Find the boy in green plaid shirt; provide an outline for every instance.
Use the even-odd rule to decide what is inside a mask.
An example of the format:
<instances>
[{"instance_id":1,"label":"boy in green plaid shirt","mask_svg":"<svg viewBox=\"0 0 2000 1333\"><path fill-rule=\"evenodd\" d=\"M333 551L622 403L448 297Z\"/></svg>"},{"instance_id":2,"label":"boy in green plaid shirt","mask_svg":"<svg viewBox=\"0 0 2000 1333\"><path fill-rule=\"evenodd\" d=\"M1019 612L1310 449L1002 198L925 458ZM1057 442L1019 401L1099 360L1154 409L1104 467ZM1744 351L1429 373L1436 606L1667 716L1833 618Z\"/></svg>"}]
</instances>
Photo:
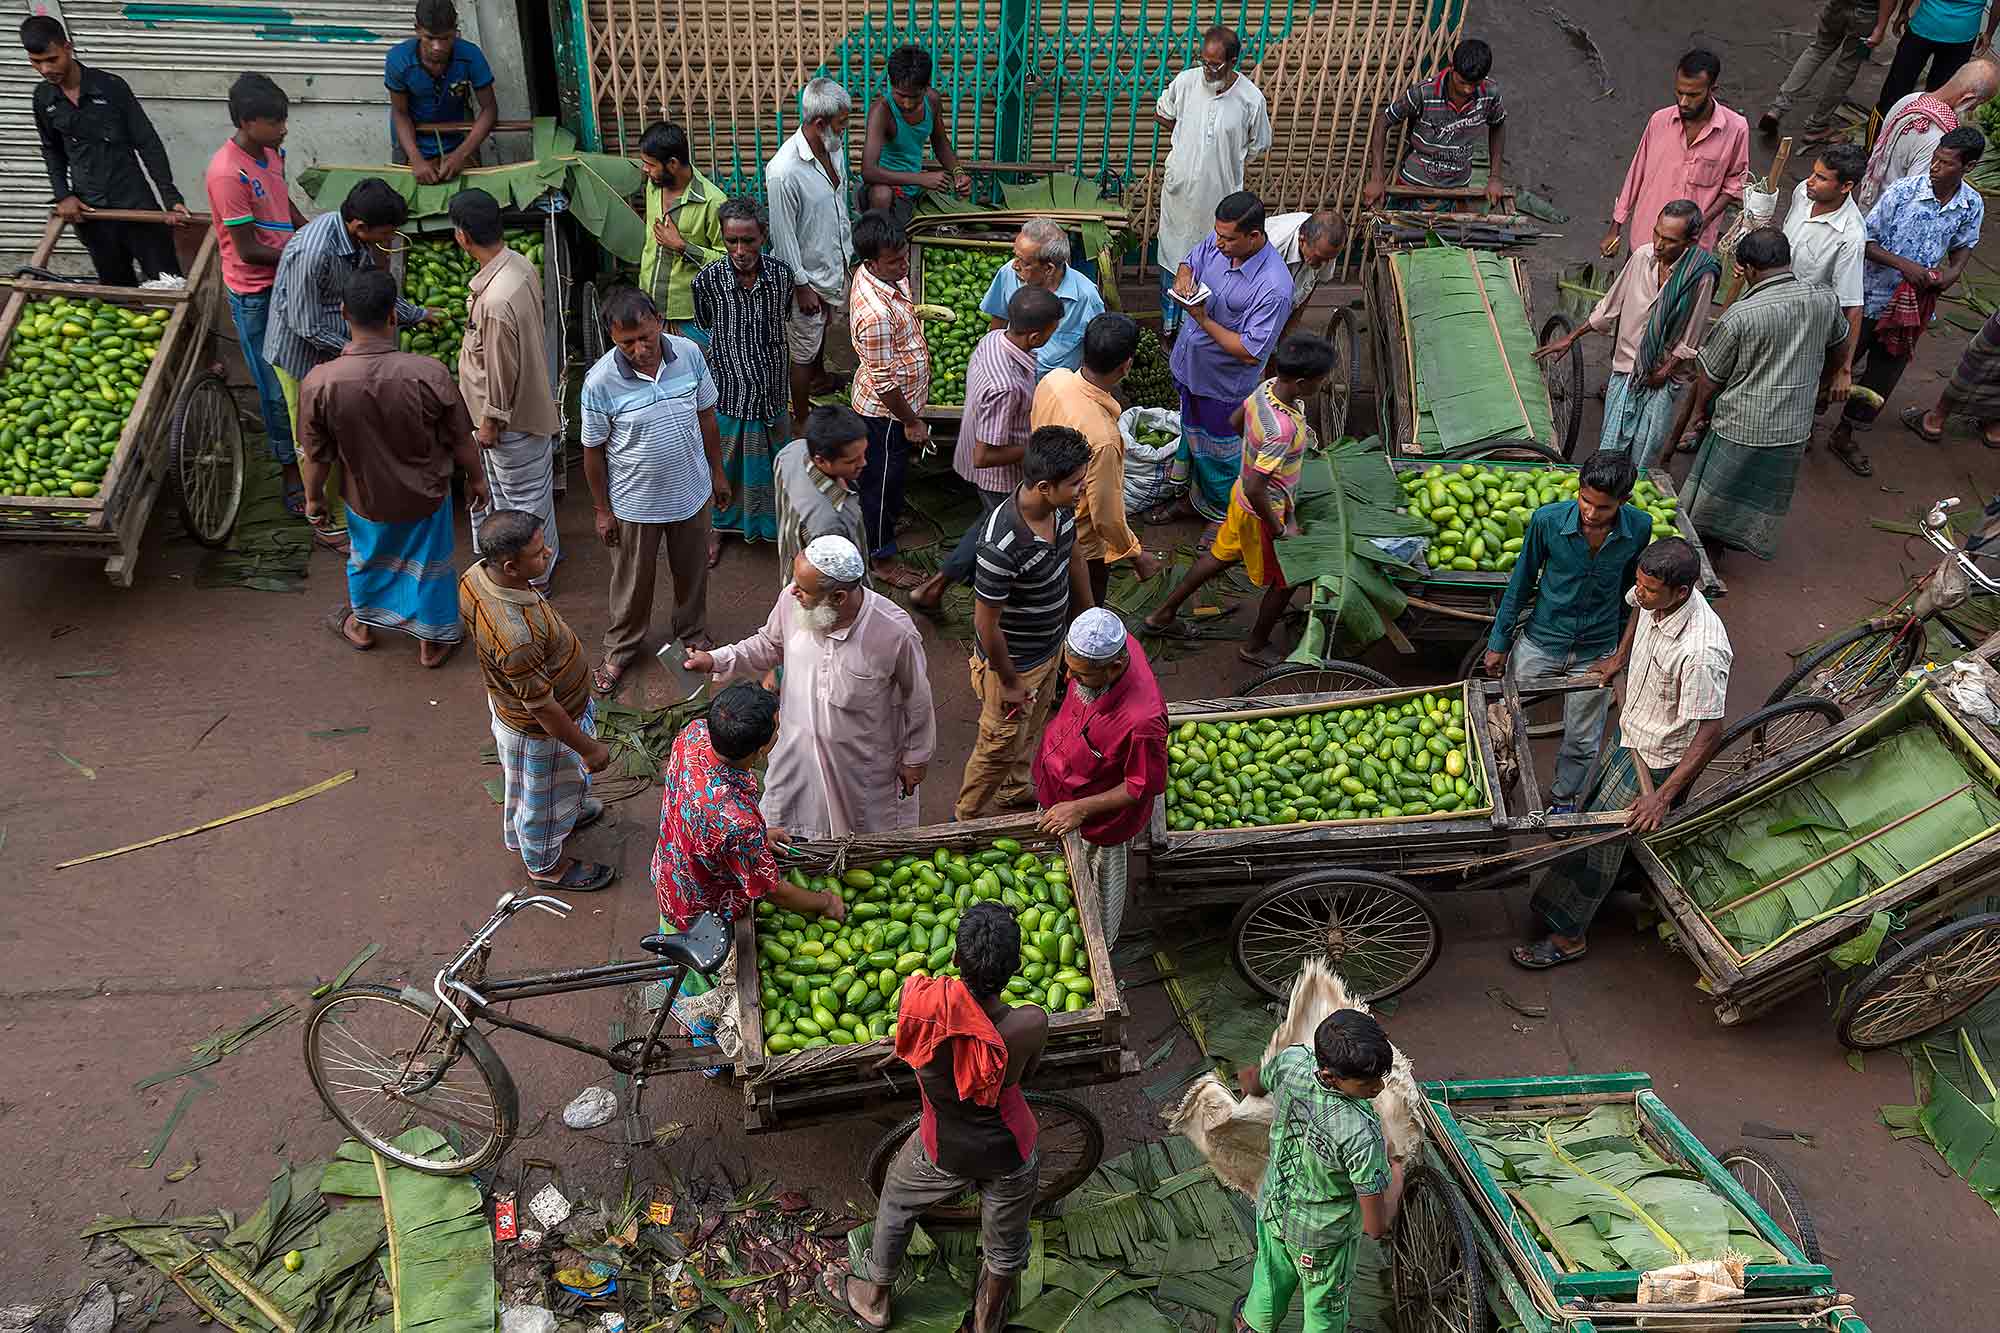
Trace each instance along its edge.
<instances>
[{"instance_id":1,"label":"boy in green plaid shirt","mask_svg":"<svg viewBox=\"0 0 2000 1333\"><path fill-rule=\"evenodd\" d=\"M1383 1239L1392 1224L1403 1186L1403 1164L1390 1162L1372 1098L1380 1092L1394 1056L1387 1035L1374 1017L1343 1009L1328 1016L1315 1031L1312 1047L1293 1045L1270 1057L1260 1069L1245 1067L1240 1078L1247 1095L1269 1094L1274 1103L1269 1162L1259 1193L1257 1250L1251 1288L1236 1310L1236 1333L1276 1333L1298 1291L1304 1289L1304 1333L1344 1333L1348 1324L1348 1294L1360 1234Z\"/></svg>"}]
</instances>

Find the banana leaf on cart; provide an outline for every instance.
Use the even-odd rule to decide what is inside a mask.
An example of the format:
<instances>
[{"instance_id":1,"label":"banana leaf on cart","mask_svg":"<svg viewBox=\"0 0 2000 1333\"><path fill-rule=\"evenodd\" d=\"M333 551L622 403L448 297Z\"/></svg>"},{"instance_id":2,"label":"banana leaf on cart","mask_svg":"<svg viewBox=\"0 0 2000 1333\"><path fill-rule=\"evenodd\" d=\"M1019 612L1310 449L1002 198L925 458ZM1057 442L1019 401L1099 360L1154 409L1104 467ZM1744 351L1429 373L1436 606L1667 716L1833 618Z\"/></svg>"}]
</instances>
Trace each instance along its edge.
<instances>
[{"instance_id":1,"label":"banana leaf on cart","mask_svg":"<svg viewBox=\"0 0 2000 1333\"><path fill-rule=\"evenodd\" d=\"M1376 540L1423 535L1423 522L1397 510L1404 498L1378 438L1341 440L1305 463L1296 496L1301 535L1282 539L1275 545L1282 575L1288 585L1312 584L1305 631L1291 661L1317 661L1340 651L1360 651L1383 637L1387 625L1403 613L1408 601L1393 579L1418 576L1418 570L1377 544Z\"/></svg>"}]
</instances>

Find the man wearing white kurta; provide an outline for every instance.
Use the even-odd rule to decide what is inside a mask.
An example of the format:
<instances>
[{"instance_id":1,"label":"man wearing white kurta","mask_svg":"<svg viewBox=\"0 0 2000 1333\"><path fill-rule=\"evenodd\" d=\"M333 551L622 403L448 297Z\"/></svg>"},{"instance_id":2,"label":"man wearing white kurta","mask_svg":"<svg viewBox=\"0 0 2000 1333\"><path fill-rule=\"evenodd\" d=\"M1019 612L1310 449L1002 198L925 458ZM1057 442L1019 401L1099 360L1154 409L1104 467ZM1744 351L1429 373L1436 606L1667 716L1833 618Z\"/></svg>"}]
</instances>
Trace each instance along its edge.
<instances>
[{"instance_id":1,"label":"man wearing white kurta","mask_svg":"<svg viewBox=\"0 0 2000 1333\"><path fill-rule=\"evenodd\" d=\"M733 677L756 678L783 665L778 740L769 760L761 806L767 824L805 839L913 828L919 824L917 792L935 747L935 716L920 633L901 606L862 585L864 566L859 550L847 538L828 535L815 539L794 559L792 583L781 595L761 631L733 645L687 655L687 670L712 672L719 684Z\"/></svg>"},{"instance_id":2,"label":"man wearing white kurta","mask_svg":"<svg viewBox=\"0 0 2000 1333\"><path fill-rule=\"evenodd\" d=\"M1165 167L1156 237L1156 263L1160 270L1163 323L1169 336L1178 329L1183 307L1168 294L1181 262L1212 230L1217 205L1223 198L1244 188L1246 163L1271 147L1272 130L1264 95L1236 69L1241 41L1232 29L1214 26L1205 35L1199 65L1178 74L1156 100L1156 120L1171 133L1171 147Z\"/></svg>"}]
</instances>

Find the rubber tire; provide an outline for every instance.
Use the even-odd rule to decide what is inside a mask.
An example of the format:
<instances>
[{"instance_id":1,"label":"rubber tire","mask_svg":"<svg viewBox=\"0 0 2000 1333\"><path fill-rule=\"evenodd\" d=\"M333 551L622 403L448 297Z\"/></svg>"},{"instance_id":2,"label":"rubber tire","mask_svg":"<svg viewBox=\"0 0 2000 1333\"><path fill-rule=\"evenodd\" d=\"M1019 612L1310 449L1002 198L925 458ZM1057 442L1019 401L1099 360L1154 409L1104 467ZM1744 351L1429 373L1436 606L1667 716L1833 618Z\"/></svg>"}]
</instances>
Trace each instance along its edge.
<instances>
[{"instance_id":1,"label":"rubber tire","mask_svg":"<svg viewBox=\"0 0 2000 1333\"><path fill-rule=\"evenodd\" d=\"M1259 690L1293 677L1318 673L1344 674L1354 678L1355 683L1334 691L1318 690L1269 690L1264 692L1271 695L1305 693L1348 692L1376 689L1394 689L1396 684L1386 675L1356 663L1337 659L1326 659L1317 666L1307 663L1283 662L1263 670L1235 689L1233 697L1260 697Z\"/></svg>"},{"instance_id":2,"label":"rubber tire","mask_svg":"<svg viewBox=\"0 0 2000 1333\"><path fill-rule=\"evenodd\" d=\"M1920 936L1897 950L1892 956L1879 960L1866 974L1849 986L1836 1016L1836 1033L1842 1044L1853 1050L1863 1051L1881 1049L1914 1039L1945 1025L1982 1001L1991 990L1979 992L1951 1011L1919 1031L1899 1033L1893 1040L1860 1042L1853 1037L1851 1029L1863 1000L1908 965L1919 961L1919 956L1937 951L1973 930L2000 927L2000 914L1981 914L1949 922Z\"/></svg>"},{"instance_id":3,"label":"rubber tire","mask_svg":"<svg viewBox=\"0 0 2000 1333\"><path fill-rule=\"evenodd\" d=\"M1404 1202L1387 1243L1392 1285L1391 1307L1396 1325L1405 1333L1484 1333L1491 1327L1491 1315L1485 1296L1485 1274L1472 1216L1456 1184L1439 1170L1420 1162L1408 1168L1402 1197ZM1443 1204L1449 1225L1457 1232L1468 1316L1465 1323L1446 1326L1430 1323L1419 1324L1406 1320L1399 1289L1402 1269L1396 1260L1405 1218L1412 1215L1406 1206L1413 1195L1435 1193Z\"/></svg>"},{"instance_id":4,"label":"rubber tire","mask_svg":"<svg viewBox=\"0 0 2000 1333\"><path fill-rule=\"evenodd\" d=\"M1336 351L1336 371L1345 372L1345 397L1337 422L1331 418L1334 401L1334 375L1328 374L1314 402L1320 440L1323 447L1345 437L1361 377L1360 329L1352 311L1344 307L1338 307L1331 311L1321 334ZM1344 330L1348 353L1345 366L1339 364L1338 352L1341 344L1335 333Z\"/></svg>"},{"instance_id":5,"label":"rubber tire","mask_svg":"<svg viewBox=\"0 0 2000 1333\"><path fill-rule=\"evenodd\" d=\"M1442 924L1427 894L1402 879L1373 871L1343 867L1331 867L1297 874L1262 889L1240 907L1229 927L1231 960L1239 974L1256 992L1283 1003L1289 998L1292 981L1288 977L1281 986L1274 986L1257 973L1244 955L1243 930L1262 908L1309 880L1318 884L1351 883L1398 896L1417 908L1427 923L1432 941L1423 960L1393 984L1377 990L1354 992L1358 998L1371 1003L1400 993L1419 982L1435 964L1442 951Z\"/></svg>"},{"instance_id":6,"label":"rubber tire","mask_svg":"<svg viewBox=\"0 0 2000 1333\"><path fill-rule=\"evenodd\" d=\"M1523 455L1527 460L1543 462L1559 466L1568 466L1568 458L1554 449L1533 440L1487 441L1460 446L1454 450L1440 452L1433 460L1463 462L1504 455Z\"/></svg>"},{"instance_id":7,"label":"rubber tire","mask_svg":"<svg viewBox=\"0 0 2000 1333\"><path fill-rule=\"evenodd\" d=\"M496 1131L481 1153L444 1171L395 1158L398 1163L432 1175L455 1176L469 1174L495 1161L511 1142L519 1125L519 1099L517 1089L505 1064L477 1029L469 1029L462 1035L463 1050L473 1061L494 1097ZM303 1053L311 1081L329 1113L350 1135L366 1145L369 1137L349 1120L329 1095L313 1055L321 1017L341 999L364 995L393 1002L428 1020L431 1010L412 1001L397 987L363 983L349 985L318 1000L306 1018L302 1041Z\"/></svg>"},{"instance_id":8,"label":"rubber tire","mask_svg":"<svg viewBox=\"0 0 2000 1333\"><path fill-rule=\"evenodd\" d=\"M1756 1164L1777 1187L1798 1228L1798 1234L1792 1237L1811 1264L1820 1265L1824 1263L1824 1252L1802 1194L1789 1171L1774 1159L1758 1149L1740 1145L1728 1149L1717 1157L1726 1171L1733 1160L1745 1160Z\"/></svg>"},{"instance_id":9,"label":"rubber tire","mask_svg":"<svg viewBox=\"0 0 2000 1333\"><path fill-rule=\"evenodd\" d=\"M1697 798L1702 775L1708 766L1751 732L1783 717L1808 713L1817 713L1836 726L1845 719L1845 713L1835 701L1818 696L1804 695L1765 705L1726 728L1710 756L1691 778L1686 787L1688 802Z\"/></svg>"},{"instance_id":10,"label":"rubber tire","mask_svg":"<svg viewBox=\"0 0 2000 1333\"><path fill-rule=\"evenodd\" d=\"M234 396L225 378L206 369L189 381L177 396L170 427L168 468L183 529L199 545L213 549L227 547L240 513L243 485L248 468L241 424L237 416ZM199 394L212 385L222 393L233 437L235 460L235 495L228 509L228 521L219 532L204 532L197 523L190 499L181 481L183 473L182 455L187 446L186 436L188 416Z\"/></svg>"},{"instance_id":11,"label":"rubber tire","mask_svg":"<svg viewBox=\"0 0 2000 1333\"><path fill-rule=\"evenodd\" d=\"M1572 459L1580 432L1584 378L1581 354L1573 345L1553 372L1555 378L1565 376L1560 365L1566 365L1571 408L1566 426L1558 428L1561 437L1557 442L1562 458L1566 460ZM1554 314L1542 325L1537 346L1545 346L1555 337L1566 336L1575 330L1572 321L1562 314ZM1551 378L1551 371L1545 366L1543 371L1545 383Z\"/></svg>"},{"instance_id":12,"label":"rubber tire","mask_svg":"<svg viewBox=\"0 0 2000 1333\"><path fill-rule=\"evenodd\" d=\"M1043 1213L1084 1183L1102 1162L1104 1145L1102 1123L1090 1109L1074 1099L1051 1093L1024 1091L1023 1095L1031 1111L1056 1113L1064 1115L1083 1127L1088 1161L1060 1191L1043 1197L1038 1193L1034 1212ZM890 1128L871 1151L865 1170L865 1179L872 1194L879 1201L889 1165L906 1140L920 1129L922 1116L920 1112L909 1115ZM920 1219L931 1226L965 1226L977 1221L956 1213L925 1210Z\"/></svg>"},{"instance_id":13,"label":"rubber tire","mask_svg":"<svg viewBox=\"0 0 2000 1333\"><path fill-rule=\"evenodd\" d=\"M1897 630L1881 628L1873 624L1863 624L1841 634L1802 658L1792 672L1784 678L1767 699L1767 704L1774 704L1792 696L1820 665L1846 648L1871 636L1895 634ZM1913 663L1920 648L1919 638L1913 634L1904 634L1896 653L1895 670L1888 676L1892 682L1906 672ZM1857 711L1855 700L1835 700L1847 712Z\"/></svg>"}]
</instances>

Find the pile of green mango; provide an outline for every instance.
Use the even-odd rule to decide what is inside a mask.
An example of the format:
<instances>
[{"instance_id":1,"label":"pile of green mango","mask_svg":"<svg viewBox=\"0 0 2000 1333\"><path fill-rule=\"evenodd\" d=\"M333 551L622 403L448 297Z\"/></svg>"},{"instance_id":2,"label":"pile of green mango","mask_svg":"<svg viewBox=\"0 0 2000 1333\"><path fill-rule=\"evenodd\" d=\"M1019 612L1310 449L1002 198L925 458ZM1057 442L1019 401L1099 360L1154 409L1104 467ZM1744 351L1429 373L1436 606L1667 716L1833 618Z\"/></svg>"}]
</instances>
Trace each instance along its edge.
<instances>
[{"instance_id":1,"label":"pile of green mango","mask_svg":"<svg viewBox=\"0 0 2000 1333\"><path fill-rule=\"evenodd\" d=\"M1021 969L1005 986L1009 1004L1036 1003L1055 1013L1081 1011L1093 1001L1090 965L1064 858L1058 853L1036 853L1010 838L996 838L988 848L970 854L939 848L927 857L910 854L865 868L848 868L839 879L788 871L792 884L817 892L837 892L848 906L844 922L779 910L769 900L758 902L755 917L765 1051L771 1055L832 1045L853 1045L894 1035L902 984L911 976L958 975L953 959L960 915L974 902L996 901L1015 911L1021 928Z\"/></svg>"},{"instance_id":2,"label":"pile of green mango","mask_svg":"<svg viewBox=\"0 0 2000 1333\"><path fill-rule=\"evenodd\" d=\"M1428 559L1433 570L1465 572L1508 572L1517 560L1529 518L1539 506L1576 498L1579 470L1570 467L1500 467L1467 463L1451 468L1439 463L1400 476L1406 502L1401 511L1426 521L1430 543ZM1649 478L1641 476L1628 503L1647 512L1652 524L1650 541L1680 534L1676 525L1677 499L1663 493Z\"/></svg>"},{"instance_id":3,"label":"pile of green mango","mask_svg":"<svg viewBox=\"0 0 2000 1333\"><path fill-rule=\"evenodd\" d=\"M930 403L940 405L963 405L966 396L965 375L970 356L989 327L989 318L978 309L996 273L1010 262L1009 250L925 244L923 248L921 298L924 303L950 308L953 318L924 323L924 333L931 360Z\"/></svg>"},{"instance_id":4,"label":"pile of green mango","mask_svg":"<svg viewBox=\"0 0 2000 1333\"><path fill-rule=\"evenodd\" d=\"M1168 354L1158 335L1148 328L1142 328L1138 347L1135 352L1131 369L1120 387L1123 395L1131 405L1172 409L1179 408L1179 391L1172 378Z\"/></svg>"},{"instance_id":5,"label":"pile of green mango","mask_svg":"<svg viewBox=\"0 0 2000 1333\"><path fill-rule=\"evenodd\" d=\"M162 307L133 307L58 296L26 302L21 310L0 369L0 495L87 498L96 496L141 386L158 351L171 311Z\"/></svg>"},{"instance_id":6,"label":"pile of green mango","mask_svg":"<svg viewBox=\"0 0 2000 1333\"><path fill-rule=\"evenodd\" d=\"M403 329L398 339L402 350L435 357L456 373L467 315L470 283L478 271L478 262L446 236L442 238L417 238L405 250L404 298L438 313L440 322ZM505 233L506 246L529 257L540 274L543 264L544 242L541 232L516 228Z\"/></svg>"},{"instance_id":7,"label":"pile of green mango","mask_svg":"<svg viewBox=\"0 0 2000 1333\"><path fill-rule=\"evenodd\" d=\"M1284 717L1247 720L1185 722L1170 736L1166 811L1169 830L1184 831L1449 813L1484 805L1478 770L1468 746L1463 698L1434 691L1405 700L1335 707Z\"/></svg>"}]
</instances>

